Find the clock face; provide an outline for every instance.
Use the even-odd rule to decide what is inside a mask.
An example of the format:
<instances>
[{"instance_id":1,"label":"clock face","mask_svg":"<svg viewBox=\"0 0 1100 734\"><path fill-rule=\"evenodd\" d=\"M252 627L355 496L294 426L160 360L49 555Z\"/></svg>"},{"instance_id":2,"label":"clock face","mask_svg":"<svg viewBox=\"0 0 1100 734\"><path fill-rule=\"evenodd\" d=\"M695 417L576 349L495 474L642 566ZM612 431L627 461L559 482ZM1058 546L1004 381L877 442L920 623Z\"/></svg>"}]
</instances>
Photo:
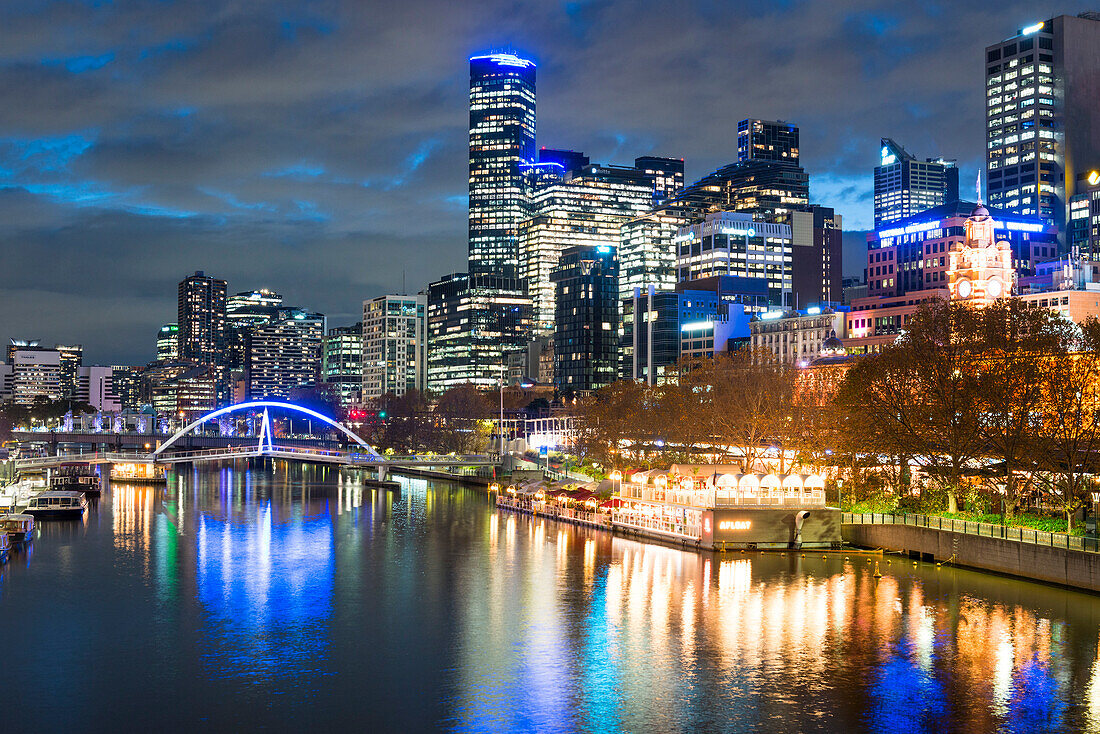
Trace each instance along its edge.
<instances>
[{"instance_id":1,"label":"clock face","mask_svg":"<svg viewBox=\"0 0 1100 734\"><path fill-rule=\"evenodd\" d=\"M957 282L957 293L960 298L968 298L972 292L972 283L968 280L964 279Z\"/></svg>"},{"instance_id":2,"label":"clock face","mask_svg":"<svg viewBox=\"0 0 1100 734\"><path fill-rule=\"evenodd\" d=\"M994 278L987 281L986 291L990 297L997 298L1003 294L1003 283L998 279Z\"/></svg>"}]
</instances>

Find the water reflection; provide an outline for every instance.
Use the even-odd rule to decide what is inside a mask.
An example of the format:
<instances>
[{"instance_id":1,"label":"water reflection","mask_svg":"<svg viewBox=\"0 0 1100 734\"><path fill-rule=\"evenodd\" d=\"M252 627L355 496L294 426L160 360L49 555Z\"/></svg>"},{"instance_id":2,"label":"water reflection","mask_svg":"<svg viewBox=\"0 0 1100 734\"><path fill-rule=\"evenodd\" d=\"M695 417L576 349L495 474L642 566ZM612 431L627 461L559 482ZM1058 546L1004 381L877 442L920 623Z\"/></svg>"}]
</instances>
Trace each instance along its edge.
<instances>
[{"instance_id":1,"label":"water reflection","mask_svg":"<svg viewBox=\"0 0 1100 734\"><path fill-rule=\"evenodd\" d=\"M0 625L42 635L77 598L83 616L102 630L95 637L66 629L58 643L77 643L86 653L14 680L14 701L43 686L59 690L105 671L123 671L121 681L103 693L103 712L123 703L141 708L147 728L183 731L200 719L217 728L337 726L397 731L441 727L464 731L689 731L832 730L859 731L1100 731L1100 625L1096 597L972 572L895 561L878 581L864 556L782 554L702 555L494 510L484 492L423 480L404 480L399 494L364 487L357 477L280 465L266 471L229 466L211 474L188 470L171 476L167 488L116 484L81 523L44 523L32 548L13 554L0 579ZM159 686L192 708L172 711L133 700L142 686ZM134 659L105 627L122 613L135 649L156 649L157 655ZM40 714L48 724L88 721L89 711L63 702Z\"/></svg>"}]
</instances>

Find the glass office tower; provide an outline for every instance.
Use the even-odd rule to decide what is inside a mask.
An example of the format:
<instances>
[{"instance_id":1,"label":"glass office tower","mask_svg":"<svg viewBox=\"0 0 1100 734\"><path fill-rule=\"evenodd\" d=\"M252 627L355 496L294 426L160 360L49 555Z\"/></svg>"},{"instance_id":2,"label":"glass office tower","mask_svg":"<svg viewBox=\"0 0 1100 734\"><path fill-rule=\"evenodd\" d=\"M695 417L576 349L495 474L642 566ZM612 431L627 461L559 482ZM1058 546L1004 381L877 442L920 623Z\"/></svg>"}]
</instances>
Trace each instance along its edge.
<instances>
[{"instance_id":1,"label":"glass office tower","mask_svg":"<svg viewBox=\"0 0 1100 734\"><path fill-rule=\"evenodd\" d=\"M521 164L535 161L535 64L510 53L490 53L473 56L470 60L469 154L469 271L471 276L486 275L510 278L517 276L517 227L527 215Z\"/></svg>"}]
</instances>

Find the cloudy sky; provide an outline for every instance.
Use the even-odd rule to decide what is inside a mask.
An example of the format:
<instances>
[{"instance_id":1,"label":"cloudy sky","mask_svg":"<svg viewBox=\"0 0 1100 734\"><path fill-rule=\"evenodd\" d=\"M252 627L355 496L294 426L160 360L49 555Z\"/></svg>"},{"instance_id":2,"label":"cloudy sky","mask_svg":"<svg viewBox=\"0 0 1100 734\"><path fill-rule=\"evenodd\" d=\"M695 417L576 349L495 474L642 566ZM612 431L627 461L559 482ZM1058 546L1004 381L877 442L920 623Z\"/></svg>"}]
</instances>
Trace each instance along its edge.
<instances>
[{"instance_id":1,"label":"cloudy sky","mask_svg":"<svg viewBox=\"0 0 1100 734\"><path fill-rule=\"evenodd\" d=\"M982 56L984 47L1039 19L1031 3L1020 1L950 3L796 2L371 2L367 0L284 2L216 0L47 2L20 0L0 8L0 336L85 344L87 363L144 363L153 357L155 330L176 317L176 282L197 268L228 280L230 292L268 286L290 302L327 313L333 326L356 321L362 299L407 287L410 292L466 264L467 56L476 51L509 45L538 63L538 145L584 150L595 162L628 163L642 153L684 157L690 181L736 158L736 122L748 116L793 121L801 127L802 162L811 175L811 199L841 211L848 233L845 272L862 272L861 234L872 220L872 172L880 136L892 136L917 155L958 158L965 189L983 159ZM1085 10L1073 2L1043 14Z\"/></svg>"}]
</instances>

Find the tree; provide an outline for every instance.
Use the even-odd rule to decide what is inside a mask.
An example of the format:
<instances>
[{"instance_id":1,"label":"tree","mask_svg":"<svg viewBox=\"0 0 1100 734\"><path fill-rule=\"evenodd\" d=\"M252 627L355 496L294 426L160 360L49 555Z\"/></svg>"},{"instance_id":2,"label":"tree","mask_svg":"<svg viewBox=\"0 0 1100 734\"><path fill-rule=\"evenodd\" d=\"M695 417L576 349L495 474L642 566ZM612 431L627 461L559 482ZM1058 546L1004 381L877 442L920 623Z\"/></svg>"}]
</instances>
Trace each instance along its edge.
<instances>
[{"instance_id":1,"label":"tree","mask_svg":"<svg viewBox=\"0 0 1100 734\"><path fill-rule=\"evenodd\" d=\"M793 367L773 360L770 354L751 350L740 350L701 362L681 378L681 382L697 399L699 419L716 442L726 450L735 449L741 471L746 474L756 471L758 462L772 446L778 449L781 462L791 433L795 375Z\"/></svg>"},{"instance_id":2,"label":"tree","mask_svg":"<svg viewBox=\"0 0 1100 734\"><path fill-rule=\"evenodd\" d=\"M1003 486L1005 515L1011 517L1017 510L1020 498L1027 490L1034 475L1033 469L1039 457L1036 418L1045 403L1046 383L1052 355L1064 352L1068 345L1075 342L1076 328L1044 308L1014 299L1004 299L979 311L979 331L974 336L978 353L977 375L979 384L979 407L982 418L980 427L989 457L999 459Z\"/></svg>"},{"instance_id":3,"label":"tree","mask_svg":"<svg viewBox=\"0 0 1100 734\"><path fill-rule=\"evenodd\" d=\"M632 451L633 446L648 436L649 414L648 408L652 403L653 391L641 381L621 380L599 390L596 394L579 405L577 444L582 456L608 467L625 467L624 451Z\"/></svg>"},{"instance_id":4,"label":"tree","mask_svg":"<svg viewBox=\"0 0 1100 734\"><path fill-rule=\"evenodd\" d=\"M1044 368L1044 403L1041 426L1040 464L1054 478L1050 485L1051 495L1067 515L1067 533L1072 531L1073 515L1085 505L1093 485L1090 475L1100 469L1097 454L1100 444L1100 356L1097 352L1100 345L1100 322L1090 318L1079 330L1077 343L1069 344L1062 352L1047 359Z\"/></svg>"},{"instance_id":5,"label":"tree","mask_svg":"<svg viewBox=\"0 0 1100 734\"><path fill-rule=\"evenodd\" d=\"M980 384L974 369L973 336L976 332L974 308L959 302L935 301L922 306L895 343L856 365L848 374L842 392L848 408L872 430L880 443L879 451L896 457L910 457L926 470L946 491L949 512L958 512L958 496L964 476L973 473L972 462L982 455L984 446L980 415Z\"/></svg>"}]
</instances>

